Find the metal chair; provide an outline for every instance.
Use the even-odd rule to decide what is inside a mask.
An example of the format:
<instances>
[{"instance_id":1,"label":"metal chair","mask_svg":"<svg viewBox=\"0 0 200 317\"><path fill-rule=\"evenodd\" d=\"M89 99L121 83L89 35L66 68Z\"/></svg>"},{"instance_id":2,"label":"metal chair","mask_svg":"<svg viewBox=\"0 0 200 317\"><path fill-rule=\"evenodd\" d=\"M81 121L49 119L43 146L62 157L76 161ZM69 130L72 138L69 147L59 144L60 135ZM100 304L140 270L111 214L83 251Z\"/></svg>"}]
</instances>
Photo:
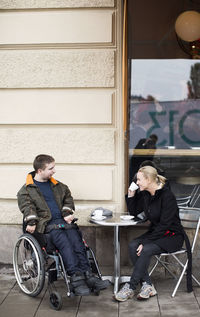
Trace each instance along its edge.
<instances>
[{"instance_id":1,"label":"metal chair","mask_svg":"<svg viewBox=\"0 0 200 317\"><path fill-rule=\"evenodd\" d=\"M188 264L187 250L186 248L182 248L181 250L171 253L161 253L160 255L156 255L155 258L156 258L156 262L152 268L149 273L150 276L156 268L158 264L162 265L176 280L177 278L177 282L174 289L172 293L172 297L174 297L183 278L183 277L186 273L186 271ZM200 227L200 208L193 208L184 207L180 208L180 214L181 220L183 224L184 225L191 228L196 228L195 233L193 240L192 242L191 240L191 251L192 255L193 253L198 236L198 234ZM181 273L179 277L176 276L169 267L170 266L177 266L181 269ZM192 275L192 278L200 287L200 283L194 275ZM178 256L181 254L185 254L185 256L183 260L181 260ZM171 257L174 261L175 262L171 262L166 259Z\"/></svg>"},{"instance_id":2,"label":"metal chair","mask_svg":"<svg viewBox=\"0 0 200 317\"><path fill-rule=\"evenodd\" d=\"M200 191L200 187L199 184L197 185L195 185L190 195L183 197L178 197L176 198L178 206L181 207L195 207L196 204L200 196L199 189Z\"/></svg>"}]
</instances>

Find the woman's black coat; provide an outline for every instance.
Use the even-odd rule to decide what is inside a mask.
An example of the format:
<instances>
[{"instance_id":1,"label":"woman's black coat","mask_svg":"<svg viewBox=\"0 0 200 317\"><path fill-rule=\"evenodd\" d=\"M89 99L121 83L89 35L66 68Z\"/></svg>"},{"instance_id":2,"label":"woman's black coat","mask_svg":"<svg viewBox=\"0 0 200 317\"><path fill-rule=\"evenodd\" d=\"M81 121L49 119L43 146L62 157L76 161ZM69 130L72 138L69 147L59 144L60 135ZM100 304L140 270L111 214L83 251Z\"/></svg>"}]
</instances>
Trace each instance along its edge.
<instances>
[{"instance_id":1,"label":"woman's black coat","mask_svg":"<svg viewBox=\"0 0 200 317\"><path fill-rule=\"evenodd\" d=\"M136 239L139 239L143 245L148 243L153 242L158 245L166 252L174 252L180 250L185 239L188 255L187 282L187 286L188 292L192 292L192 280L191 276L192 272L192 258L190 244L187 236L181 224L179 214L179 210L177 204L176 199L174 195L170 190L168 186L164 186L163 188L156 190L154 197L147 191L141 191L141 192L137 190L135 196L131 197L126 196L127 207L130 214L136 216L142 212L145 212L146 220L150 220L150 225L148 231Z\"/></svg>"},{"instance_id":2,"label":"woman's black coat","mask_svg":"<svg viewBox=\"0 0 200 317\"><path fill-rule=\"evenodd\" d=\"M168 188L164 186L163 188L157 190L153 196L147 191L136 192L135 196L126 199L128 210L131 215L137 216L139 213L144 212L147 220L151 222L149 229L146 233L139 237L144 245L149 242L153 242L160 246L164 251L169 252L174 252L181 249L184 239L184 232L179 216L179 210L177 204L176 199L174 195Z\"/></svg>"}]
</instances>

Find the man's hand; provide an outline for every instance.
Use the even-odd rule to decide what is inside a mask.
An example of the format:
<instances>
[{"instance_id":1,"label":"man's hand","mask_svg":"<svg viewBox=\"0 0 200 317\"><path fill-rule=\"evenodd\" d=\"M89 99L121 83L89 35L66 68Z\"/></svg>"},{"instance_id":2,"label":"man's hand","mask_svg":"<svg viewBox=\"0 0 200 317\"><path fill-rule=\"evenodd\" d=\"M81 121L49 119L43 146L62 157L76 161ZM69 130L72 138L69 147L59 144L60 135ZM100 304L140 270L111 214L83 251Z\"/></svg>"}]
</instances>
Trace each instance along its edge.
<instances>
[{"instance_id":1,"label":"man's hand","mask_svg":"<svg viewBox=\"0 0 200 317\"><path fill-rule=\"evenodd\" d=\"M32 234L33 234L36 228L36 225L30 226L32 225L27 225L26 230L28 232Z\"/></svg>"},{"instance_id":2,"label":"man's hand","mask_svg":"<svg viewBox=\"0 0 200 317\"><path fill-rule=\"evenodd\" d=\"M72 215L65 216L64 219L66 222L66 223L71 224L74 218L74 217L73 213Z\"/></svg>"},{"instance_id":3,"label":"man's hand","mask_svg":"<svg viewBox=\"0 0 200 317\"><path fill-rule=\"evenodd\" d=\"M140 256L141 252L143 248L143 245L141 243L137 249L137 256Z\"/></svg>"}]
</instances>

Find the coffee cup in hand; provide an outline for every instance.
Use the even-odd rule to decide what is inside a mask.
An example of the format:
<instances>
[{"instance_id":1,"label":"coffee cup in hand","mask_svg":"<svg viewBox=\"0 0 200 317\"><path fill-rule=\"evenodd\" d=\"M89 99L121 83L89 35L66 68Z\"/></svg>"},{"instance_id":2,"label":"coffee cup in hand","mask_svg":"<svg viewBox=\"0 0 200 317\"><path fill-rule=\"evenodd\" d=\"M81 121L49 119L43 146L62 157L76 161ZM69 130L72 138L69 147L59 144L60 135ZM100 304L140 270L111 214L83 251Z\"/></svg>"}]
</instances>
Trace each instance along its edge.
<instances>
[{"instance_id":1,"label":"coffee cup in hand","mask_svg":"<svg viewBox=\"0 0 200 317\"><path fill-rule=\"evenodd\" d=\"M134 182L133 181L129 187L129 190L134 191L138 189L138 185Z\"/></svg>"}]
</instances>

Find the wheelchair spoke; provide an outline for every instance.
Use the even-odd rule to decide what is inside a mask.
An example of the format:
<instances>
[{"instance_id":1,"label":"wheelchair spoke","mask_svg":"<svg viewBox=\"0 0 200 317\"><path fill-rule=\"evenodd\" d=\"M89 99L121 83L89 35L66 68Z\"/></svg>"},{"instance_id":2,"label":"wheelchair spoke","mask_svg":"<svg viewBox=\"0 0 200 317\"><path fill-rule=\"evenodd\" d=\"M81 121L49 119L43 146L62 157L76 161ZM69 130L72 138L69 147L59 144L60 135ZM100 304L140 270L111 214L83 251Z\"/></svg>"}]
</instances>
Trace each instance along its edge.
<instances>
[{"instance_id":1,"label":"wheelchair spoke","mask_svg":"<svg viewBox=\"0 0 200 317\"><path fill-rule=\"evenodd\" d=\"M13 256L13 260L15 275L19 286L23 292L31 296L36 296L40 293L42 289L44 284L45 276L43 257L41 249L37 242L33 237L28 234L23 234L18 240L15 247Z\"/></svg>"}]
</instances>

